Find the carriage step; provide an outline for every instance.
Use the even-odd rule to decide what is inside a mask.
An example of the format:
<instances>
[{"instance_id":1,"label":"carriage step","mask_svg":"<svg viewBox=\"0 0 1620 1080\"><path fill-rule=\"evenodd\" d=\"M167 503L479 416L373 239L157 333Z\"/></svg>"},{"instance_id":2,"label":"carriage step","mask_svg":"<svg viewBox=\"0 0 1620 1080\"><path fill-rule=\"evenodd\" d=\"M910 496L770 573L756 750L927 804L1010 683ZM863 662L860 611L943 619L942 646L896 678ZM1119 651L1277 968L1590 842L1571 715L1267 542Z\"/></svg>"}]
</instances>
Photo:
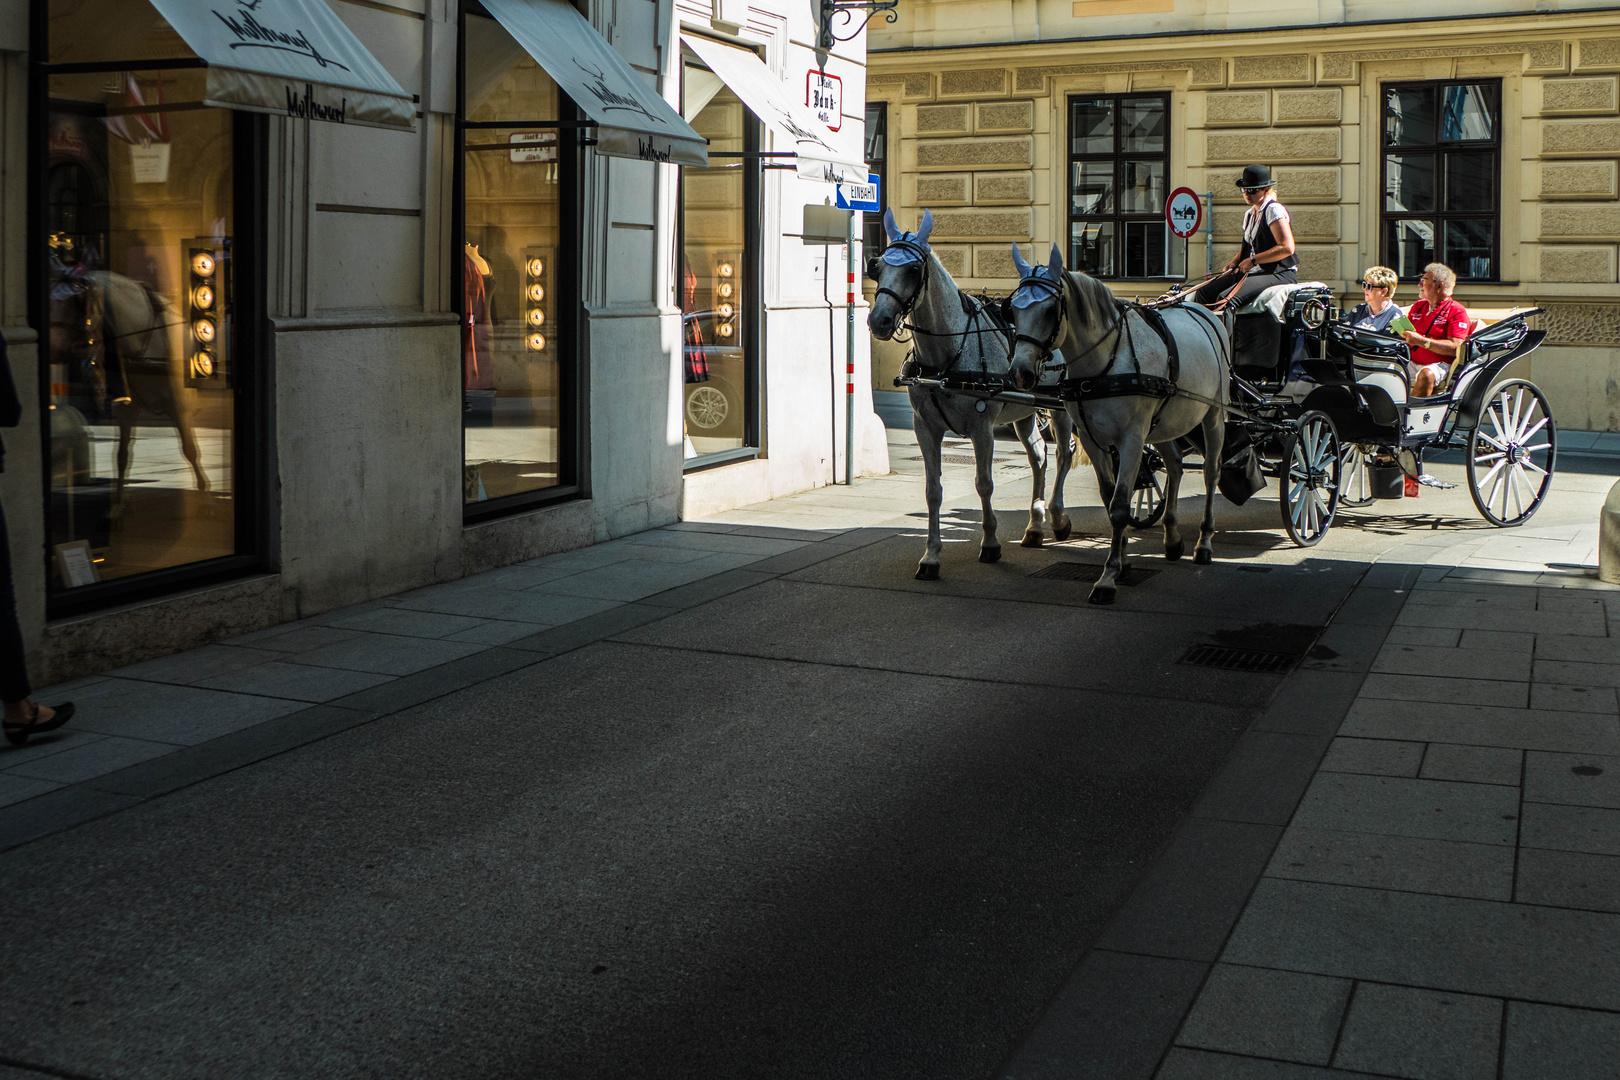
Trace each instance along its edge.
<instances>
[{"instance_id":1,"label":"carriage step","mask_svg":"<svg viewBox=\"0 0 1620 1080\"><path fill-rule=\"evenodd\" d=\"M1299 654L1276 652L1202 644L1193 646L1179 661L1184 664L1230 670L1263 673L1284 674L1291 670L1302 658Z\"/></svg>"},{"instance_id":2,"label":"carriage step","mask_svg":"<svg viewBox=\"0 0 1620 1080\"><path fill-rule=\"evenodd\" d=\"M1030 576L1040 578L1091 583L1101 576L1103 565L1076 561L1059 561L1034 572ZM1158 569L1142 568L1131 566L1122 571L1115 581L1120 586L1133 587L1159 573Z\"/></svg>"}]
</instances>

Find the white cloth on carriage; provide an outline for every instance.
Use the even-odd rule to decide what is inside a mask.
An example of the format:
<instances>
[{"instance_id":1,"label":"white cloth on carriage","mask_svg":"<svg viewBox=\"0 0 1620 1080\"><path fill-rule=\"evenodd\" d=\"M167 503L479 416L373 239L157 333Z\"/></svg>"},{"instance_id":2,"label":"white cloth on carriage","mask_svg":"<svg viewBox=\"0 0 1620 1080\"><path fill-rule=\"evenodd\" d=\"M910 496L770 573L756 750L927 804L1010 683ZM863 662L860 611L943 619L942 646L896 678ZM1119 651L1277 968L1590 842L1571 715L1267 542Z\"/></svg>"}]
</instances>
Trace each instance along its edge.
<instances>
[{"instance_id":1,"label":"white cloth on carriage","mask_svg":"<svg viewBox=\"0 0 1620 1080\"><path fill-rule=\"evenodd\" d=\"M1306 288L1326 288L1323 282L1296 282L1276 285L1262 291L1235 313L1241 315L1269 311L1279 322L1283 321L1283 314L1286 309L1288 298L1295 291Z\"/></svg>"}]
</instances>

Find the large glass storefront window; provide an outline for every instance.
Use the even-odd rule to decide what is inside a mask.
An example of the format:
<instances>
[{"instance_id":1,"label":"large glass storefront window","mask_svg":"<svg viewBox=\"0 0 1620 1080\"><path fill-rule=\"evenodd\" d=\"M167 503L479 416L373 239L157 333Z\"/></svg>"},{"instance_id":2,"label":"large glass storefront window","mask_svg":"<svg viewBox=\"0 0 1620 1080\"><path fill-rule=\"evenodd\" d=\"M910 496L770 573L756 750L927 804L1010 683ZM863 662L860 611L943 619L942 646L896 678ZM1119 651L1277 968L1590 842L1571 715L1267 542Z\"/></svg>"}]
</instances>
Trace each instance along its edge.
<instances>
[{"instance_id":1,"label":"large glass storefront window","mask_svg":"<svg viewBox=\"0 0 1620 1080\"><path fill-rule=\"evenodd\" d=\"M498 22L484 14L480 5L468 4L465 20L463 68L463 230L457 241L464 432L464 500L473 514L568 491L576 483L574 442L573 283L576 276L575 147L572 106L551 79Z\"/></svg>"},{"instance_id":2,"label":"large glass storefront window","mask_svg":"<svg viewBox=\"0 0 1620 1080\"><path fill-rule=\"evenodd\" d=\"M239 138L259 130L254 120L202 104L205 72L199 67L162 67L44 74L43 146L36 147L36 230L44 249L37 255L45 320L49 457L48 551L53 599L106 582L244 554L253 546L242 511L241 398L247 386L253 322L243 316L243 244L238 234ZM50 6L51 57L103 59L129 43L126 29L166 42L154 10L138 2L124 9L129 23L86 20L104 5L58 0ZM146 49L164 56L184 49ZM72 48L57 43L70 30Z\"/></svg>"},{"instance_id":3,"label":"large glass storefront window","mask_svg":"<svg viewBox=\"0 0 1620 1080\"><path fill-rule=\"evenodd\" d=\"M683 118L709 142L709 167L682 167L680 296L683 316L685 454L689 462L758 446L759 281L756 236L759 200L758 123L735 94L698 60L687 58L683 73Z\"/></svg>"}]
</instances>

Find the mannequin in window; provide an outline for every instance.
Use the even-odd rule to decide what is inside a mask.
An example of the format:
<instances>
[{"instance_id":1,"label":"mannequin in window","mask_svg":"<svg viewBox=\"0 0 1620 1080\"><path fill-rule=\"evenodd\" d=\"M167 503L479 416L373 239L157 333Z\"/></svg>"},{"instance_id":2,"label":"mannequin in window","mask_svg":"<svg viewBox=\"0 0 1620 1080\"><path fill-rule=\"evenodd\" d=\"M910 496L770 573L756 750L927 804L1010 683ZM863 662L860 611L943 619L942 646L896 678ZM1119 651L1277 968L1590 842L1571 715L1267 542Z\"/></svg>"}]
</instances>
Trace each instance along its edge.
<instances>
[{"instance_id":1,"label":"mannequin in window","mask_svg":"<svg viewBox=\"0 0 1620 1080\"><path fill-rule=\"evenodd\" d=\"M494 385L488 286L487 279L491 277L489 264L479 252L477 244L464 243L463 277L464 293L463 350L464 370L464 391L493 390Z\"/></svg>"}]
</instances>

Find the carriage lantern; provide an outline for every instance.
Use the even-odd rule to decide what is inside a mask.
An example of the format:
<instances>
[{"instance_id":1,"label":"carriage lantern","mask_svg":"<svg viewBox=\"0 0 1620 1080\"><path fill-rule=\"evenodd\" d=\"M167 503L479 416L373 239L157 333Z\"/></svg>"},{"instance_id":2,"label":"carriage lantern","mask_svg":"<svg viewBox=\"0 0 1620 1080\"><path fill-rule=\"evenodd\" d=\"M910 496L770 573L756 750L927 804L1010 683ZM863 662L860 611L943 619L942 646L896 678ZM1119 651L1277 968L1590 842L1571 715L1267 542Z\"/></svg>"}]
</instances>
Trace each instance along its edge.
<instances>
[{"instance_id":1,"label":"carriage lantern","mask_svg":"<svg viewBox=\"0 0 1620 1080\"><path fill-rule=\"evenodd\" d=\"M547 345L546 335L540 331L548 317L545 305L547 293L543 280L551 254L551 248L532 247L525 249L523 258L524 274L521 297L524 314L524 343L526 351L537 353L544 351Z\"/></svg>"},{"instance_id":2,"label":"carriage lantern","mask_svg":"<svg viewBox=\"0 0 1620 1080\"><path fill-rule=\"evenodd\" d=\"M224 277L229 266L226 251L228 241L222 238L196 238L182 241L182 261L188 281L186 300L188 309L187 326L184 334L185 384L191 388L220 387L227 383L223 358L226 354L228 324L226 302L229 292Z\"/></svg>"}]
</instances>

